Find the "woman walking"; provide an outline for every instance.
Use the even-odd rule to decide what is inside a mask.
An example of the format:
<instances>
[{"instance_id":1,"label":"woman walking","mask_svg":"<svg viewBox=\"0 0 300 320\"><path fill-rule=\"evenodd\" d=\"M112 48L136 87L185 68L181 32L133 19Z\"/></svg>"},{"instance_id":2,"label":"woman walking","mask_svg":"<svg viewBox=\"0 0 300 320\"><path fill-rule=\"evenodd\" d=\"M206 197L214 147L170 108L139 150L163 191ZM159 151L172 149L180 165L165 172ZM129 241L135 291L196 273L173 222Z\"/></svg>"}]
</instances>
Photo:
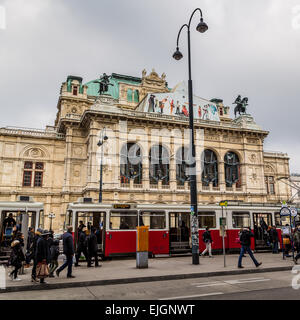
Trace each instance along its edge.
<instances>
[{"instance_id":1,"label":"woman walking","mask_svg":"<svg viewBox=\"0 0 300 320\"><path fill-rule=\"evenodd\" d=\"M11 245L12 249L10 259L10 263L14 268L14 269L10 274L11 279L14 281L19 281L22 279L18 278L18 271L21 269L23 261L25 261L25 257L23 252L22 249L20 241L16 240L14 240Z\"/></svg>"}]
</instances>

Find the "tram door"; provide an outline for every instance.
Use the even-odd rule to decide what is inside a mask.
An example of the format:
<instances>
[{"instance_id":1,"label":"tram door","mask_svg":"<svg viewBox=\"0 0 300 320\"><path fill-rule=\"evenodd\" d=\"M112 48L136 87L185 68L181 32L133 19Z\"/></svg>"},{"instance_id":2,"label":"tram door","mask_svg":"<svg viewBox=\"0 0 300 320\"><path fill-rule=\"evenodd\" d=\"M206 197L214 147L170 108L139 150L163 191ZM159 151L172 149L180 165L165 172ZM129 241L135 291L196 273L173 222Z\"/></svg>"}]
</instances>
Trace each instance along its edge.
<instances>
[{"instance_id":1,"label":"tram door","mask_svg":"<svg viewBox=\"0 0 300 320\"><path fill-rule=\"evenodd\" d=\"M256 249L263 248L268 248L272 245L269 243L268 234L268 230L272 225L272 214L270 213L253 213L254 230L255 246Z\"/></svg>"},{"instance_id":2,"label":"tram door","mask_svg":"<svg viewBox=\"0 0 300 320\"><path fill-rule=\"evenodd\" d=\"M105 212L79 212L76 216L75 227L76 225L75 236L75 241L77 244L78 236L78 228L81 220L86 227L87 227L88 231L89 232L90 232L92 227L97 229L96 235L97 237L98 248L102 253L103 251L104 246L105 228Z\"/></svg>"},{"instance_id":3,"label":"tram door","mask_svg":"<svg viewBox=\"0 0 300 320\"><path fill-rule=\"evenodd\" d=\"M190 214L187 212L180 213L176 212L177 213L169 213L170 238L170 251L174 253L175 252L185 252L190 250Z\"/></svg>"}]
</instances>

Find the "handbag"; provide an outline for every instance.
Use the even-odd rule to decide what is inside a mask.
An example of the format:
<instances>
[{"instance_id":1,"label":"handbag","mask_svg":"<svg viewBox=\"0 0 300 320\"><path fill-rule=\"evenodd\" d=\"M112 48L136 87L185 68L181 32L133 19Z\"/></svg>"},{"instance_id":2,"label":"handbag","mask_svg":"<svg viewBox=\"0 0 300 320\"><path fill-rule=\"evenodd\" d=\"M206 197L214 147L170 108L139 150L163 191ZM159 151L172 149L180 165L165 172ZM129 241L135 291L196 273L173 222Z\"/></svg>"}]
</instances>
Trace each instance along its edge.
<instances>
[{"instance_id":1,"label":"handbag","mask_svg":"<svg viewBox=\"0 0 300 320\"><path fill-rule=\"evenodd\" d=\"M37 265L36 272L36 277L39 279L43 279L49 276L49 268L47 262L46 264L46 260L43 260L43 262L39 262Z\"/></svg>"}]
</instances>

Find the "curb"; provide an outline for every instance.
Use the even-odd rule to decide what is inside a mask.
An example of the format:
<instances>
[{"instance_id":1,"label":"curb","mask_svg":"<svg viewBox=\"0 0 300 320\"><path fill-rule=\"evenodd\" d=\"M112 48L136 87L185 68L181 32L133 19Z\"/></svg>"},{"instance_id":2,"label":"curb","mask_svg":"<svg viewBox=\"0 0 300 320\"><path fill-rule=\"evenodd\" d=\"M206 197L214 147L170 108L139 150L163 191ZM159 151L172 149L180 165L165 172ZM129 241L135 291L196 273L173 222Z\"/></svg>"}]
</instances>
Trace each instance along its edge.
<instances>
[{"instance_id":1,"label":"curb","mask_svg":"<svg viewBox=\"0 0 300 320\"><path fill-rule=\"evenodd\" d=\"M103 280L98 280L75 282L69 282L57 283L41 285L40 284L20 286L12 286L5 289L0 289L0 293L17 292L25 291L44 290L63 289L67 288L84 287L106 285L112 285L145 282L162 281L187 279L208 277L233 275L246 274L259 273L272 272L287 271L292 270L293 266L285 266L283 267L273 267L258 269L231 270L229 271L220 271L200 273L185 274L171 275L155 276L132 278L115 279Z\"/></svg>"}]
</instances>

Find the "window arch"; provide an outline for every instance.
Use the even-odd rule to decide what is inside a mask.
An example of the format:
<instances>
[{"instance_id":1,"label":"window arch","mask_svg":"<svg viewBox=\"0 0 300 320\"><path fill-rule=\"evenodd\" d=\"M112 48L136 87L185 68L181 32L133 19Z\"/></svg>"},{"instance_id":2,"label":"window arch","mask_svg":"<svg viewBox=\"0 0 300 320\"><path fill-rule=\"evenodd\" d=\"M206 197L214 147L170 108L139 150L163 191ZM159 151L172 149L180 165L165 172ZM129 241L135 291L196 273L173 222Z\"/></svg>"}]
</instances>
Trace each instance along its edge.
<instances>
[{"instance_id":1,"label":"window arch","mask_svg":"<svg viewBox=\"0 0 300 320\"><path fill-rule=\"evenodd\" d=\"M123 146L121 150L120 161L120 175L121 183L129 183L132 178L134 180L134 184L141 184L142 182L142 154L141 149L138 144L134 143L128 143L124 145Z\"/></svg>"},{"instance_id":2,"label":"window arch","mask_svg":"<svg viewBox=\"0 0 300 320\"><path fill-rule=\"evenodd\" d=\"M139 103L139 92L140 91L136 90L134 92L134 102Z\"/></svg>"},{"instance_id":3,"label":"window arch","mask_svg":"<svg viewBox=\"0 0 300 320\"><path fill-rule=\"evenodd\" d=\"M189 180L188 169L189 168L188 163L189 149L186 147L181 147L177 150L176 157L176 175L177 185L184 185L185 182Z\"/></svg>"},{"instance_id":4,"label":"window arch","mask_svg":"<svg viewBox=\"0 0 300 320\"><path fill-rule=\"evenodd\" d=\"M163 185L168 185L169 183L169 153L167 149L161 145L156 145L151 148L149 158L150 164L149 166L150 184L158 184L158 181L161 180Z\"/></svg>"},{"instance_id":5,"label":"window arch","mask_svg":"<svg viewBox=\"0 0 300 320\"><path fill-rule=\"evenodd\" d=\"M237 154L233 152L227 152L224 158L225 173L225 177L226 187L231 187L235 182L237 187L241 187L240 165L240 163L239 158Z\"/></svg>"},{"instance_id":6,"label":"window arch","mask_svg":"<svg viewBox=\"0 0 300 320\"><path fill-rule=\"evenodd\" d=\"M127 100L128 102L132 102L132 96L133 92L132 89L128 89L127 92Z\"/></svg>"},{"instance_id":7,"label":"window arch","mask_svg":"<svg viewBox=\"0 0 300 320\"><path fill-rule=\"evenodd\" d=\"M212 183L214 187L218 187L219 182L218 179L218 160L216 154L211 150L207 149L203 151L202 156L202 185L205 186L209 186L210 183Z\"/></svg>"}]
</instances>

